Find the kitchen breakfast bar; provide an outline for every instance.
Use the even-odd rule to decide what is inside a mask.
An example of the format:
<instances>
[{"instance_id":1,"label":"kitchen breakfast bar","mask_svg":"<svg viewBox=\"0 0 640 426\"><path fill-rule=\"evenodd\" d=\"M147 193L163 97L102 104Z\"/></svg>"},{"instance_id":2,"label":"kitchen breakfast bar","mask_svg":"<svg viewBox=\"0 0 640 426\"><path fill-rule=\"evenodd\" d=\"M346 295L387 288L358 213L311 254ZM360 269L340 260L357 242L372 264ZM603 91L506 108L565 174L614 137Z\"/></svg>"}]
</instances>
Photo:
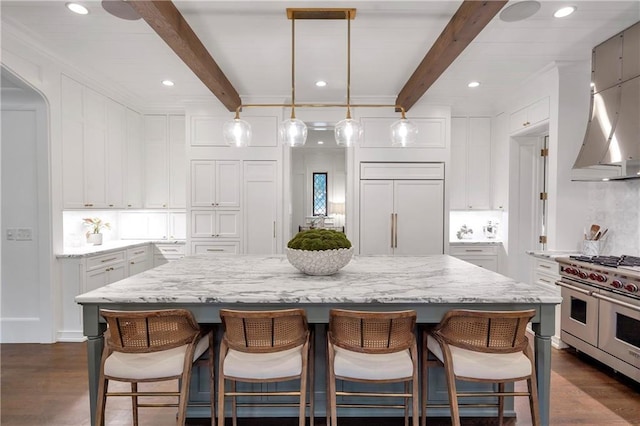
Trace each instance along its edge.
<instances>
[{"instance_id":1,"label":"kitchen breakfast bar","mask_svg":"<svg viewBox=\"0 0 640 426\"><path fill-rule=\"evenodd\" d=\"M562 301L558 292L542 285L522 283L447 255L411 257L395 256L356 256L339 272L330 276L307 276L291 266L285 256L223 255L193 255L158 267L76 297L76 302L82 305L84 334L87 338L91 417L94 425L99 366L103 345L102 336L106 325L99 315L100 308L135 310L182 308L189 309L201 324L220 323L219 312L220 308L243 309L277 309L297 307L306 309L309 323L321 328L328 323L329 310L336 307L359 310L416 310L418 324L436 324L449 309L510 310L535 309L537 313L532 322L536 360L541 421L544 426L549 424L551 341L555 328L555 306ZM322 348L318 336L316 348ZM318 384L315 391L324 391ZM319 376L316 384L324 382ZM319 403L325 399L316 397Z\"/></svg>"}]
</instances>

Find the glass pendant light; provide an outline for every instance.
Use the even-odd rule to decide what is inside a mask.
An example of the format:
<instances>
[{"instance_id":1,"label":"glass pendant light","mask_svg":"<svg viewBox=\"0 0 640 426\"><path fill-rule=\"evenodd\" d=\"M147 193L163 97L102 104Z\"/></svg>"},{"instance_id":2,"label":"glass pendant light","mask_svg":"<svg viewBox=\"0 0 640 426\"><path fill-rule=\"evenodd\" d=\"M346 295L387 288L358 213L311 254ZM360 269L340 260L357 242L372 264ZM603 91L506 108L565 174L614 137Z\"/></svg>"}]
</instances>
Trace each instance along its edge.
<instances>
[{"instance_id":1,"label":"glass pendant light","mask_svg":"<svg viewBox=\"0 0 640 426\"><path fill-rule=\"evenodd\" d=\"M403 111L402 118L391 125L391 136L392 146L406 147L415 144L417 138L418 130L417 126L406 118Z\"/></svg>"},{"instance_id":2,"label":"glass pendant light","mask_svg":"<svg viewBox=\"0 0 640 426\"><path fill-rule=\"evenodd\" d=\"M225 123L223 127L223 136L225 141L229 146L236 147L247 147L251 141L252 133L251 127L249 123L239 118L239 112L236 112L236 115L234 119Z\"/></svg>"},{"instance_id":3,"label":"glass pendant light","mask_svg":"<svg viewBox=\"0 0 640 426\"><path fill-rule=\"evenodd\" d=\"M308 132L306 124L302 121L298 119L292 114L292 118L283 122L280 128L280 132L282 143L287 146L295 147L299 147L304 145L306 141Z\"/></svg>"},{"instance_id":4,"label":"glass pendant light","mask_svg":"<svg viewBox=\"0 0 640 426\"><path fill-rule=\"evenodd\" d=\"M355 145L359 142L362 133L362 129L359 123L351 118L350 111L348 111L347 118L337 123L334 129L336 144L341 147L351 147Z\"/></svg>"}]
</instances>

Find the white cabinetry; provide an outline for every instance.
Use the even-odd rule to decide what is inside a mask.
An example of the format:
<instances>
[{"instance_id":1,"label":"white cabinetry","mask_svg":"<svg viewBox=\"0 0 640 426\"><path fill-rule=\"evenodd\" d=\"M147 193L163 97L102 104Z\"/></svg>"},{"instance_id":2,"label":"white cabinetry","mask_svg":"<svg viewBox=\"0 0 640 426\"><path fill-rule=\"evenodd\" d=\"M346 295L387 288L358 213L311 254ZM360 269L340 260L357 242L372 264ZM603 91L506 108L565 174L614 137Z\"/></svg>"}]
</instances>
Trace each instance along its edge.
<instances>
[{"instance_id":1,"label":"white cabinetry","mask_svg":"<svg viewBox=\"0 0 640 426\"><path fill-rule=\"evenodd\" d=\"M479 209L491 209L491 119L487 117L452 117L451 137L450 208L454 210Z\"/></svg>"},{"instance_id":2,"label":"white cabinetry","mask_svg":"<svg viewBox=\"0 0 640 426\"><path fill-rule=\"evenodd\" d=\"M140 160L141 156L129 151L130 137L135 137L135 129L129 130L136 123L130 123L126 107L96 92L63 75L61 81L62 128L62 150L63 208L125 208L125 195L128 183L127 173L133 166L133 162ZM133 155L125 163L125 155ZM137 162L136 167L140 168L141 164Z\"/></svg>"},{"instance_id":3,"label":"white cabinetry","mask_svg":"<svg viewBox=\"0 0 640 426\"><path fill-rule=\"evenodd\" d=\"M245 237L244 254L272 254L277 253L277 228L276 230L278 206L279 201L277 187L277 161L244 161L244 187L244 233Z\"/></svg>"},{"instance_id":4,"label":"white cabinetry","mask_svg":"<svg viewBox=\"0 0 640 426\"><path fill-rule=\"evenodd\" d=\"M509 129L510 133L516 133L535 126L544 122L549 119L550 114L549 107L549 98L545 97L529 105L510 114Z\"/></svg>"},{"instance_id":5,"label":"white cabinetry","mask_svg":"<svg viewBox=\"0 0 640 426\"><path fill-rule=\"evenodd\" d=\"M147 245L127 249L127 253L128 271L128 277L142 272L152 267L152 264L150 254L150 249L149 245Z\"/></svg>"},{"instance_id":6,"label":"white cabinetry","mask_svg":"<svg viewBox=\"0 0 640 426\"><path fill-rule=\"evenodd\" d=\"M559 287L555 285L556 281L560 280L559 265L554 259L544 259L535 257L533 262L532 281L537 284L547 286L560 296L560 292ZM554 336L552 336L552 345L560 349L568 346L562 342L560 338L561 327L560 323L561 313L561 304L557 304L555 315L556 320Z\"/></svg>"},{"instance_id":7,"label":"white cabinetry","mask_svg":"<svg viewBox=\"0 0 640 426\"><path fill-rule=\"evenodd\" d=\"M127 109L126 114L126 169L125 200L127 208L142 208L143 204L143 165L144 147L142 133L143 135L143 124L142 115L132 110Z\"/></svg>"},{"instance_id":8,"label":"white cabinetry","mask_svg":"<svg viewBox=\"0 0 640 426\"><path fill-rule=\"evenodd\" d=\"M492 244L463 244L451 245L449 251L450 255L473 264L498 273L498 254L498 245Z\"/></svg>"},{"instance_id":9,"label":"white cabinetry","mask_svg":"<svg viewBox=\"0 0 640 426\"><path fill-rule=\"evenodd\" d=\"M176 243L156 243L153 244L154 248L154 256L153 263L154 267L179 259L185 256L185 245Z\"/></svg>"},{"instance_id":10,"label":"white cabinetry","mask_svg":"<svg viewBox=\"0 0 640 426\"><path fill-rule=\"evenodd\" d=\"M382 163L361 163L360 200L360 234L359 246L360 254L373 255L422 255L443 253L444 231L443 194L443 166L439 164L441 174L438 179L415 179L416 174L421 175L420 163L387 163L389 169L385 170ZM433 164L424 163L424 175L433 173ZM386 177L377 180L376 177Z\"/></svg>"},{"instance_id":11,"label":"white cabinetry","mask_svg":"<svg viewBox=\"0 0 640 426\"><path fill-rule=\"evenodd\" d=\"M63 286L61 291L62 317L57 336L57 341L84 341L82 326L82 314L81 307L74 302L77 295L91 291L141 272L152 267L150 254L151 250L150 244L141 244L136 246L99 254L80 255L76 257L59 257L61 268Z\"/></svg>"},{"instance_id":12,"label":"white cabinetry","mask_svg":"<svg viewBox=\"0 0 640 426\"><path fill-rule=\"evenodd\" d=\"M191 238L240 238L240 212L237 210L191 210Z\"/></svg>"},{"instance_id":13,"label":"white cabinetry","mask_svg":"<svg viewBox=\"0 0 640 426\"><path fill-rule=\"evenodd\" d=\"M185 167L186 157L184 116L164 115L146 115L144 119L145 163L145 200L144 207L149 208L185 208L185 193L186 189L185 176Z\"/></svg>"},{"instance_id":14,"label":"white cabinetry","mask_svg":"<svg viewBox=\"0 0 640 426\"><path fill-rule=\"evenodd\" d=\"M199 208L202 207L227 207L236 208L240 206L240 165L239 161L234 161L195 160L191 162L191 207Z\"/></svg>"},{"instance_id":15,"label":"white cabinetry","mask_svg":"<svg viewBox=\"0 0 640 426\"><path fill-rule=\"evenodd\" d=\"M204 241L200 241L198 242L192 242L191 250L193 254L240 254L240 246L239 242L227 241L208 242Z\"/></svg>"}]
</instances>

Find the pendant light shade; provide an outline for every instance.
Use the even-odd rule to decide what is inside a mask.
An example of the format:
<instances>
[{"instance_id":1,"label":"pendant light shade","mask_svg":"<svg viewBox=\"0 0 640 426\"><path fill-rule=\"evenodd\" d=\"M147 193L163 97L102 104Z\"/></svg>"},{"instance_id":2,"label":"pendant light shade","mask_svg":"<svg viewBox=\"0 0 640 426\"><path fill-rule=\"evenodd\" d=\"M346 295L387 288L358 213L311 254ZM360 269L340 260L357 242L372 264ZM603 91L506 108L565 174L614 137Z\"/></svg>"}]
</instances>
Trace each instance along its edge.
<instances>
[{"instance_id":1,"label":"pendant light shade","mask_svg":"<svg viewBox=\"0 0 640 426\"><path fill-rule=\"evenodd\" d=\"M335 136L336 144L341 147L351 147L355 145L359 142L361 135L362 129L359 123L351 118L347 118L337 123L335 127Z\"/></svg>"},{"instance_id":2,"label":"pendant light shade","mask_svg":"<svg viewBox=\"0 0 640 426\"><path fill-rule=\"evenodd\" d=\"M236 147L247 147L251 139L252 133L251 127L249 123L238 118L232 120L225 123L223 127L223 136L225 141L229 146Z\"/></svg>"},{"instance_id":3,"label":"pendant light shade","mask_svg":"<svg viewBox=\"0 0 640 426\"><path fill-rule=\"evenodd\" d=\"M295 118L287 119L281 124L280 133L282 142L285 146L298 147L303 146L306 142L308 130L306 124L302 121Z\"/></svg>"},{"instance_id":4,"label":"pendant light shade","mask_svg":"<svg viewBox=\"0 0 640 426\"><path fill-rule=\"evenodd\" d=\"M406 147L415 144L417 138L418 130L417 126L406 118L402 118L391 125L391 136L392 146Z\"/></svg>"}]
</instances>

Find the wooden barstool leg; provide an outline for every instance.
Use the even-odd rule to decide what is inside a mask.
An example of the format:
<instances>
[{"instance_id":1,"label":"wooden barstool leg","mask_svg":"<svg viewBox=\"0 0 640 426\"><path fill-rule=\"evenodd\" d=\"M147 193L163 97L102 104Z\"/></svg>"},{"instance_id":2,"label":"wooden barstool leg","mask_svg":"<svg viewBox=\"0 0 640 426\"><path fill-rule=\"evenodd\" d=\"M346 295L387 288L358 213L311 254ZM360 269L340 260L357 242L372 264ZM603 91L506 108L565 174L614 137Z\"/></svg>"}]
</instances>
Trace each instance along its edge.
<instances>
[{"instance_id":1,"label":"wooden barstool leg","mask_svg":"<svg viewBox=\"0 0 640 426\"><path fill-rule=\"evenodd\" d=\"M504 396L499 396L498 399L498 418L499 426L503 426L504 416ZM503 393L505 389L505 385L502 381L498 385L498 392Z\"/></svg>"},{"instance_id":2,"label":"wooden barstool leg","mask_svg":"<svg viewBox=\"0 0 640 426\"><path fill-rule=\"evenodd\" d=\"M138 397L134 394L132 397L132 408L133 426L138 426ZM137 382L132 382L131 385L131 389L132 393L134 393L138 392Z\"/></svg>"},{"instance_id":3,"label":"wooden barstool leg","mask_svg":"<svg viewBox=\"0 0 640 426\"><path fill-rule=\"evenodd\" d=\"M237 426L237 397L234 395L232 395L232 401L231 399L232 407L232 424L233 426ZM235 380L231 380L231 392L234 393L236 392L236 382Z\"/></svg>"},{"instance_id":4,"label":"wooden barstool leg","mask_svg":"<svg viewBox=\"0 0 640 426\"><path fill-rule=\"evenodd\" d=\"M426 426L426 420L427 404L428 400L427 396L427 391L428 363L427 365L428 359L427 336L428 336L427 332L423 330L422 334L421 347L421 383L422 387L421 392L421 426Z\"/></svg>"}]
</instances>

